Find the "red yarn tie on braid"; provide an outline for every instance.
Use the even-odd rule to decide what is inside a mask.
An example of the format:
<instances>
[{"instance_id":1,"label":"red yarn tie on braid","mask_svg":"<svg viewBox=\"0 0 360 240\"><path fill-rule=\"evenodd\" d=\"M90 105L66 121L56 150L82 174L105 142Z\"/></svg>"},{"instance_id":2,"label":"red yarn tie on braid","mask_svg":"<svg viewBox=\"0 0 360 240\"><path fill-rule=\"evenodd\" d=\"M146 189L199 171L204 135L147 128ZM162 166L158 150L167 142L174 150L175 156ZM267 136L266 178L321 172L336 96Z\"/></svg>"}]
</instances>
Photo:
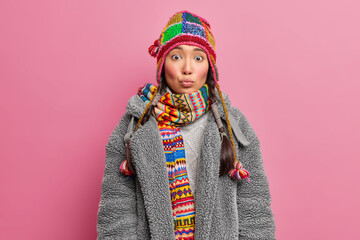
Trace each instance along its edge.
<instances>
[{"instance_id":1,"label":"red yarn tie on braid","mask_svg":"<svg viewBox=\"0 0 360 240\"><path fill-rule=\"evenodd\" d=\"M149 54L153 57L156 57L159 50L159 48L160 42L158 38L157 40L155 40L153 45L150 46L148 50Z\"/></svg>"},{"instance_id":2,"label":"red yarn tie on braid","mask_svg":"<svg viewBox=\"0 0 360 240\"><path fill-rule=\"evenodd\" d=\"M243 168L240 162L241 161L238 161L234 162L234 169L230 170L229 173L230 177L237 180L245 179L246 178L248 182L250 182L249 177L249 172Z\"/></svg>"},{"instance_id":3,"label":"red yarn tie on braid","mask_svg":"<svg viewBox=\"0 0 360 240\"><path fill-rule=\"evenodd\" d=\"M119 170L121 170L119 171L126 175L130 176L131 174L132 173L128 170L127 165L127 160L125 160L121 163L120 168Z\"/></svg>"}]
</instances>

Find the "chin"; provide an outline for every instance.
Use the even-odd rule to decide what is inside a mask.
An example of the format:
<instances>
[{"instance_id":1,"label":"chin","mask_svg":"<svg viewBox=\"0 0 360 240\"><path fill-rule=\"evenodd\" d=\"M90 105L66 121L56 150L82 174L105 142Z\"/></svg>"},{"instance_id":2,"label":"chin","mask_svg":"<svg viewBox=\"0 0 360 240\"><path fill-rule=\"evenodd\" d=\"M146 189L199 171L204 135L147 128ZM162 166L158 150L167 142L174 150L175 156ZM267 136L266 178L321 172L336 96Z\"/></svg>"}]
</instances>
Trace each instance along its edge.
<instances>
[{"instance_id":1,"label":"chin","mask_svg":"<svg viewBox=\"0 0 360 240\"><path fill-rule=\"evenodd\" d=\"M181 88L178 92L178 93L185 94L194 92L197 91L192 88Z\"/></svg>"}]
</instances>

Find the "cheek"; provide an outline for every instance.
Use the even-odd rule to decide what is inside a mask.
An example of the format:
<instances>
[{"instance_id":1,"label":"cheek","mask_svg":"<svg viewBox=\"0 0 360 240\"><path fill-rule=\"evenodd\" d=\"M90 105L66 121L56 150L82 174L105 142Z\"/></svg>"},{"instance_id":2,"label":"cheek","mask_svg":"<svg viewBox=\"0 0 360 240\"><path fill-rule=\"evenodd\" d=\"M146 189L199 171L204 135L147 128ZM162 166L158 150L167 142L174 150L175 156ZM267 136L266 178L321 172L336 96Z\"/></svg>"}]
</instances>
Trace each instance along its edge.
<instances>
[{"instance_id":1,"label":"cheek","mask_svg":"<svg viewBox=\"0 0 360 240\"><path fill-rule=\"evenodd\" d=\"M203 79L205 78L206 80L207 76L209 67L207 66L203 66L205 67L200 68L198 71L199 78Z\"/></svg>"},{"instance_id":2,"label":"cheek","mask_svg":"<svg viewBox=\"0 0 360 240\"><path fill-rule=\"evenodd\" d=\"M177 66L175 66L171 64L166 64L165 69L165 75L169 78L175 78L177 75L178 71L176 67Z\"/></svg>"}]
</instances>

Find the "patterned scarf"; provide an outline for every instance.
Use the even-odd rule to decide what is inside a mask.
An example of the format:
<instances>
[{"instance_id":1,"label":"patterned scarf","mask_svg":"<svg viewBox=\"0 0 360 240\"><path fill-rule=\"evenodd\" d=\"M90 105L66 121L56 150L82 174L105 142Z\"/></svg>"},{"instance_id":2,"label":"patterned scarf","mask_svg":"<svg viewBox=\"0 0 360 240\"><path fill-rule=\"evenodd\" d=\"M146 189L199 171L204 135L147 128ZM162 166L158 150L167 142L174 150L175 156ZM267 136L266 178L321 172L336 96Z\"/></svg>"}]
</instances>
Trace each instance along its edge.
<instances>
[{"instance_id":1,"label":"patterned scarf","mask_svg":"<svg viewBox=\"0 0 360 240\"><path fill-rule=\"evenodd\" d=\"M186 168L186 159L183 138L179 127L184 126L195 121L208 111L210 107L209 91L207 83L201 88L193 93L183 94L175 94L167 92L159 100L152 113L157 120L163 144L166 160L168 175L174 222L174 227L175 235L177 240L187 240L194 239L195 223L195 211L194 198L190 187L189 180ZM138 94L145 103L148 103L156 90L156 86L149 83L138 90Z\"/></svg>"}]
</instances>

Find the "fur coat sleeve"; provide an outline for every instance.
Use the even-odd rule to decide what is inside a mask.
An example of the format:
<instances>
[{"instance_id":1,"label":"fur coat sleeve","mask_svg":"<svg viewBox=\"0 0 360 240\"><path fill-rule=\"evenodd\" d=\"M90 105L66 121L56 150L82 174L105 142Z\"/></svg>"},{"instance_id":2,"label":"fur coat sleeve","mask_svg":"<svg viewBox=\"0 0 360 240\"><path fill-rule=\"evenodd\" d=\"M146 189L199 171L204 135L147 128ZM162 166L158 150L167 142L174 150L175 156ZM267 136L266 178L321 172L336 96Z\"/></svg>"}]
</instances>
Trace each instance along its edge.
<instances>
[{"instance_id":1,"label":"fur coat sleeve","mask_svg":"<svg viewBox=\"0 0 360 240\"><path fill-rule=\"evenodd\" d=\"M124 138L131 116L127 114L125 114L115 128L112 133L106 146L106 150L105 169L101 187L101 197L98 209L97 229L98 235L98 240L137 239L137 223L136 200L135 178L128 178L119 171L120 163L126 159L126 156Z\"/></svg>"},{"instance_id":2,"label":"fur coat sleeve","mask_svg":"<svg viewBox=\"0 0 360 240\"><path fill-rule=\"evenodd\" d=\"M250 182L244 181L239 181L237 188L237 205L239 220L239 239L244 240L261 239L266 240L275 239L275 226L274 217L271 208L271 197L269 189L269 183L266 174L264 170L263 161L259 139L243 113L235 107L231 107L229 110L236 119L241 130L241 131L249 142L246 147L239 145L238 158L242 163L244 168L250 172Z\"/></svg>"}]
</instances>

